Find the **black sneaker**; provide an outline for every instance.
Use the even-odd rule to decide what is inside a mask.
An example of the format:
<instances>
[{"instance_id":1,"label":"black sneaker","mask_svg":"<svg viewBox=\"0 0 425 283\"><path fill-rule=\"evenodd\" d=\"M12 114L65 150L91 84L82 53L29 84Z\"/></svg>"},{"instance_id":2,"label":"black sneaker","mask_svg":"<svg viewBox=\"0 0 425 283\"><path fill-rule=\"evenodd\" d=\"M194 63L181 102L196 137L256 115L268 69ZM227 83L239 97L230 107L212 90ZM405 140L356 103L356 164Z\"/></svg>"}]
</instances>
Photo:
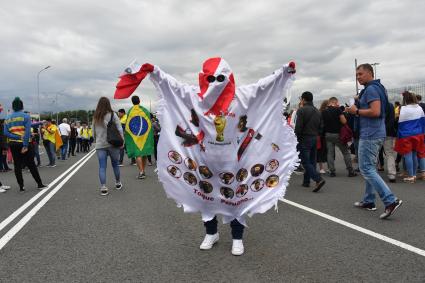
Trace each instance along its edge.
<instances>
[{"instance_id":1,"label":"black sneaker","mask_svg":"<svg viewBox=\"0 0 425 283\"><path fill-rule=\"evenodd\" d=\"M122 183L121 182L117 182L115 185L115 187L117 190L121 190L123 187Z\"/></svg>"},{"instance_id":2,"label":"black sneaker","mask_svg":"<svg viewBox=\"0 0 425 283\"><path fill-rule=\"evenodd\" d=\"M138 176L138 179L145 179L146 177L145 173L144 172L140 172Z\"/></svg>"},{"instance_id":3,"label":"black sneaker","mask_svg":"<svg viewBox=\"0 0 425 283\"><path fill-rule=\"evenodd\" d=\"M20 193L24 193L26 191L24 187L21 187L19 191Z\"/></svg>"},{"instance_id":4,"label":"black sneaker","mask_svg":"<svg viewBox=\"0 0 425 283\"><path fill-rule=\"evenodd\" d=\"M361 201L359 202L355 202L354 205L356 207L364 209L371 211L375 211L377 209L374 203L365 203Z\"/></svg>"},{"instance_id":5,"label":"black sneaker","mask_svg":"<svg viewBox=\"0 0 425 283\"><path fill-rule=\"evenodd\" d=\"M42 190L48 187L48 186L43 184L39 184L38 187L39 190Z\"/></svg>"},{"instance_id":6,"label":"black sneaker","mask_svg":"<svg viewBox=\"0 0 425 283\"><path fill-rule=\"evenodd\" d=\"M309 188L310 186L310 184L304 183L303 182L302 186L305 187Z\"/></svg>"},{"instance_id":7,"label":"black sneaker","mask_svg":"<svg viewBox=\"0 0 425 283\"><path fill-rule=\"evenodd\" d=\"M294 170L294 173L297 175L303 175L304 174L304 170L300 165L298 168Z\"/></svg>"},{"instance_id":8,"label":"black sneaker","mask_svg":"<svg viewBox=\"0 0 425 283\"><path fill-rule=\"evenodd\" d=\"M385 208L384 213L380 215L381 220L382 219L386 219L390 216L401 206L402 202L402 200L397 199L396 201L386 207Z\"/></svg>"},{"instance_id":9,"label":"black sneaker","mask_svg":"<svg viewBox=\"0 0 425 283\"><path fill-rule=\"evenodd\" d=\"M354 171L350 171L348 174L348 177L356 177L357 175Z\"/></svg>"},{"instance_id":10,"label":"black sneaker","mask_svg":"<svg viewBox=\"0 0 425 283\"><path fill-rule=\"evenodd\" d=\"M331 177L336 177L336 173L334 172L332 172L328 175Z\"/></svg>"},{"instance_id":11,"label":"black sneaker","mask_svg":"<svg viewBox=\"0 0 425 283\"><path fill-rule=\"evenodd\" d=\"M317 192L322 188L325 183L326 183L324 179L320 180L322 181L316 182L315 190L314 188L313 191L313 192Z\"/></svg>"}]
</instances>

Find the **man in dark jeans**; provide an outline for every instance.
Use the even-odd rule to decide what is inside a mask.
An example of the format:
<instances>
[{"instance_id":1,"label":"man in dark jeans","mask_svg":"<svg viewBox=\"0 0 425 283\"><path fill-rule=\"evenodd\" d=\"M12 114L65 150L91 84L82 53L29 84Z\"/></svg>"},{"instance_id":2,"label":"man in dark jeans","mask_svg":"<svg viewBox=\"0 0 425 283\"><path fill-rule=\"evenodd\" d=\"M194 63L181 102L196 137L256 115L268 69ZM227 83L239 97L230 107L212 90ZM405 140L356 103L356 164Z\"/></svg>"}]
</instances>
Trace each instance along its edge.
<instances>
[{"instance_id":1,"label":"man in dark jeans","mask_svg":"<svg viewBox=\"0 0 425 283\"><path fill-rule=\"evenodd\" d=\"M20 188L20 192L24 192L24 182L22 174L22 168L26 165L30 171L34 179L37 183L39 189L45 189L47 186L43 184L34 160L34 152L33 145L30 143L31 139L31 120L29 114L23 112L23 102L18 97L13 101L12 106L14 112L6 117L4 128L4 134L9 138L9 145L13 157L15 174L18 183Z\"/></svg>"},{"instance_id":2,"label":"man in dark jeans","mask_svg":"<svg viewBox=\"0 0 425 283\"><path fill-rule=\"evenodd\" d=\"M335 168L335 147L338 147L341 152L343 156L347 171L348 171L348 177L353 177L357 176L352 167L351 155L348 148L348 144L343 144L340 140L340 132L343 125L347 124L347 120L339 106L338 99L335 97L330 97L328 107L322 112L322 116L325 135L326 141L326 146L328 150L327 157L327 162L330 173L330 177L336 177Z\"/></svg>"},{"instance_id":3,"label":"man in dark jeans","mask_svg":"<svg viewBox=\"0 0 425 283\"><path fill-rule=\"evenodd\" d=\"M71 155L74 156L75 156L75 152L77 141L77 134L78 136L77 130L75 126L75 122L71 123L70 128L71 130L69 138L69 142L68 159Z\"/></svg>"},{"instance_id":4,"label":"man in dark jeans","mask_svg":"<svg viewBox=\"0 0 425 283\"><path fill-rule=\"evenodd\" d=\"M316 160L317 146L316 148L317 137L320 131L322 122L320 113L317 108L314 107L313 102L313 94L310 92L304 92L301 97L302 107L297 111L297 115L295 127L295 132L298 138L301 162L305 170L304 175L304 180L302 185L305 187L309 187L311 178L316 182L313 192L317 192L322 188L325 183L325 181L316 170Z\"/></svg>"}]
</instances>

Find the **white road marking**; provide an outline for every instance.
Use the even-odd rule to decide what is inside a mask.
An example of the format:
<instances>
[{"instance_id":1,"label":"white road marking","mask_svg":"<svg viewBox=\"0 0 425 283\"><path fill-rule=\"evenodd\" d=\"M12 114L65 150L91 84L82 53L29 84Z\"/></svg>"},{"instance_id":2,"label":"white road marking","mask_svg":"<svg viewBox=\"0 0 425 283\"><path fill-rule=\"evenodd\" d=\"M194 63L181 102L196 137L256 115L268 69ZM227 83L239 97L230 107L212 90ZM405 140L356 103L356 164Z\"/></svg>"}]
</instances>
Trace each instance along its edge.
<instances>
[{"instance_id":1,"label":"white road marking","mask_svg":"<svg viewBox=\"0 0 425 283\"><path fill-rule=\"evenodd\" d=\"M60 190L63 186L82 166L95 154L95 150L88 154L86 159L82 162L67 176L52 190L51 190L47 196L46 196L36 205L16 224L0 239L0 250L16 235L43 206Z\"/></svg>"},{"instance_id":2,"label":"white road marking","mask_svg":"<svg viewBox=\"0 0 425 283\"><path fill-rule=\"evenodd\" d=\"M332 216L299 204L286 199L282 200L282 201L288 204L306 211L324 218L357 231L378 239L399 247L425 257L425 250L420 249L411 245L405 243L391 238L383 235L361 227Z\"/></svg>"},{"instance_id":3,"label":"white road marking","mask_svg":"<svg viewBox=\"0 0 425 283\"><path fill-rule=\"evenodd\" d=\"M48 187L42 190L33 197L23 205L15 211L8 217L0 223L0 231L1 231L11 222L30 206L33 203L49 190L52 187L67 174L82 162L86 159L89 158L89 154L93 152L94 151L90 152L82 158L76 162L68 169L64 172L58 177L49 184Z\"/></svg>"}]
</instances>

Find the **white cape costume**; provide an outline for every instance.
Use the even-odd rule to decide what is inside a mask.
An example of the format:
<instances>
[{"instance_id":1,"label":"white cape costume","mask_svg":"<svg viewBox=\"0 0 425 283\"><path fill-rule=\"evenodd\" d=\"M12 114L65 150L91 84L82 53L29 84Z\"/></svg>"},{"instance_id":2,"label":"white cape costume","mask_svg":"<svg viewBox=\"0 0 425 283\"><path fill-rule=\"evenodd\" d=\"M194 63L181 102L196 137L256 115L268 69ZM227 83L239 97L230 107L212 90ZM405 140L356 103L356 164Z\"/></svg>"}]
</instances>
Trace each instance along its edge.
<instances>
[{"instance_id":1,"label":"white cape costume","mask_svg":"<svg viewBox=\"0 0 425 283\"><path fill-rule=\"evenodd\" d=\"M236 88L232 72L226 61L220 58L211 58L204 62L202 71L199 75L200 87L181 83L155 65L150 77L157 90L160 98L157 114L162 128L158 146L158 173L167 195L183 207L185 212L201 212L203 221L209 221L216 215L222 215L224 224L236 219L246 226L245 215L251 216L257 213L263 213L276 205L279 199L283 199L290 175L297 166L298 158L296 147L297 141L293 131L287 124L282 114L283 93L290 85L294 78L289 66L283 66L272 74L253 84L242 86Z\"/></svg>"}]
</instances>

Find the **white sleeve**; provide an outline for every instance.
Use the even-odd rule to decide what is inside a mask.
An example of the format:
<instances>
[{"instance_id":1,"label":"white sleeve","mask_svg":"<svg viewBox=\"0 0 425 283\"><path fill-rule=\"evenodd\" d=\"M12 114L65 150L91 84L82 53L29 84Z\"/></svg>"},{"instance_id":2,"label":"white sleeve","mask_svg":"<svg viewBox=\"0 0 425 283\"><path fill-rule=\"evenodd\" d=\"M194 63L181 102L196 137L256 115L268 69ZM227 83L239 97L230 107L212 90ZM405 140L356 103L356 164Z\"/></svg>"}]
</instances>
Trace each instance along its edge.
<instances>
[{"instance_id":1,"label":"white sleeve","mask_svg":"<svg viewBox=\"0 0 425 283\"><path fill-rule=\"evenodd\" d=\"M174 99L179 98L187 105L191 104L192 95L198 93L200 88L183 83L180 82L170 75L163 71L157 66L155 66L153 71L150 75L150 79L153 83L155 87L158 91L161 98L167 99L172 97Z\"/></svg>"},{"instance_id":2,"label":"white sleeve","mask_svg":"<svg viewBox=\"0 0 425 283\"><path fill-rule=\"evenodd\" d=\"M283 96L284 89L289 88L294 78L293 74L288 72L288 66L286 65L281 68L277 70L272 74L268 76L261 79L256 83L251 84L242 86L237 88L236 96L239 100L244 108L248 108L255 97L255 101L262 100L266 100L272 97L269 96Z\"/></svg>"}]
</instances>

